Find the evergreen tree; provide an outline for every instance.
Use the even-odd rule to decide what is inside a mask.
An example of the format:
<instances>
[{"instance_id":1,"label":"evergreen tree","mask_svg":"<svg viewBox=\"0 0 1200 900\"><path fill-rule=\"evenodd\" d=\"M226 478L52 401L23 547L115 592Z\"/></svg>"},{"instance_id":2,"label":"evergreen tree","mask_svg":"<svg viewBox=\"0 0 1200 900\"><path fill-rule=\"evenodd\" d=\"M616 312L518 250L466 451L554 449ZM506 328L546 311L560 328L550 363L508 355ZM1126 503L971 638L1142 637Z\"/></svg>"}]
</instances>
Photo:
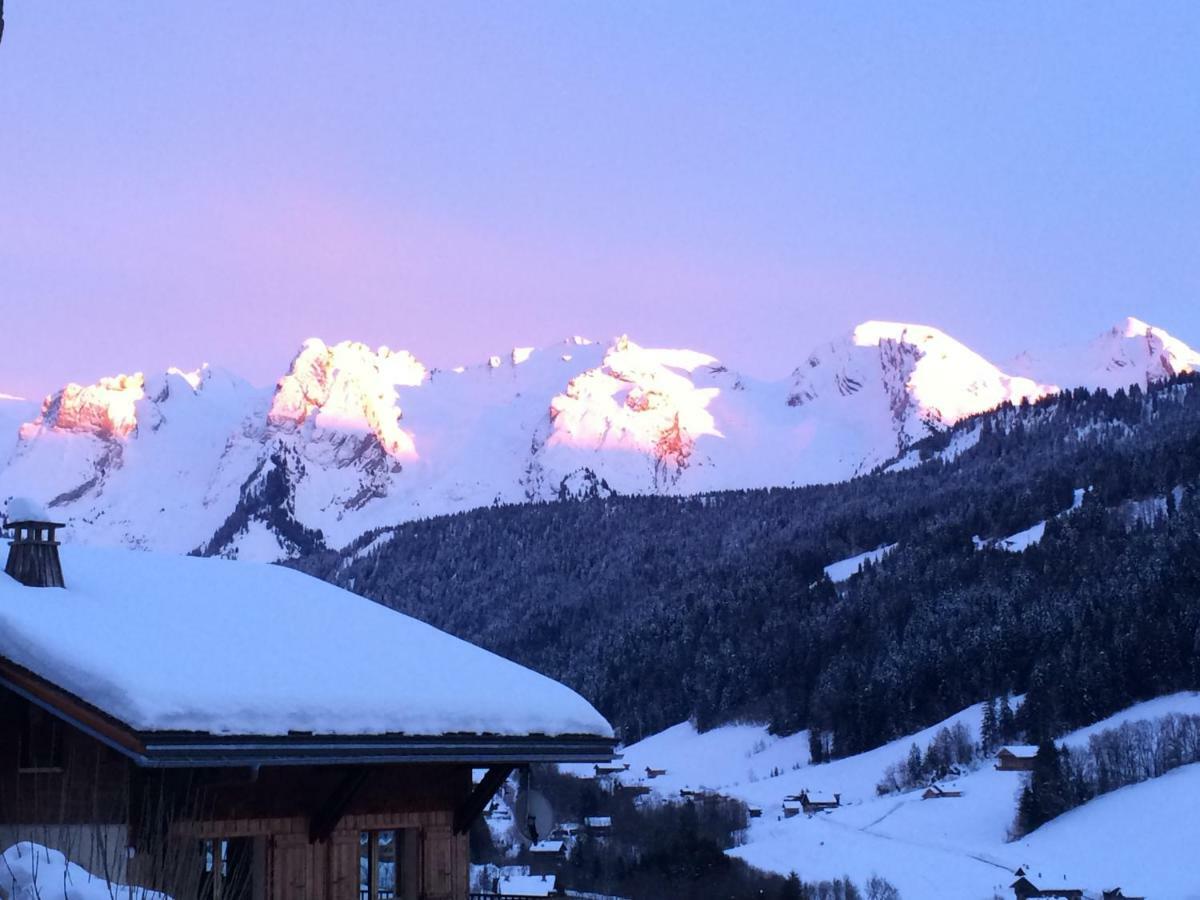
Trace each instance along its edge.
<instances>
[{"instance_id":1,"label":"evergreen tree","mask_svg":"<svg viewBox=\"0 0 1200 900\"><path fill-rule=\"evenodd\" d=\"M997 701L995 697L984 702L981 729L981 749L985 755L992 753L1000 742L999 724L997 712Z\"/></svg>"},{"instance_id":2,"label":"evergreen tree","mask_svg":"<svg viewBox=\"0 0 1200 900\"><path fill-rule=\"evenodd\" d=\"M1000 699L998 719L998 734L1001 743L1014 743L1018 737L1018 731L1015 716L1011 705L1009 693L1005 691Z\"/></svg>"},{"instance_id":3,"label":"evergreen tree","mask_svg":"<svg viewBox=\"0 0 1200 900\"><path fill-rule=\"evenodd\" d=\"M810 764L818 764L825 761L825 750L820 729L810 726L809 733Z\"/></svg>"},{"instance_id":4,"label":"evergreen tree","mask_svg":"<svg viewBox=\"0 0 1200 900\"><path fill-rule=\"evenodd\" d=\"M920 749L916 743L913 743L910 748L906 765L906 772L909 784L915 785L920 783L924 775L924 765Z\"/></svg>"},{"instance_id":5,"label":"evergreen tree","mask_svg":"<svg viewBox=\"0 0 1200 900\"><path fill-rule=\"evenodd\" d=\"M802 884L797 874L793 871L783 883L778 894L778 900L804 900L804 892Z\"/></svg>"}]
</instances>

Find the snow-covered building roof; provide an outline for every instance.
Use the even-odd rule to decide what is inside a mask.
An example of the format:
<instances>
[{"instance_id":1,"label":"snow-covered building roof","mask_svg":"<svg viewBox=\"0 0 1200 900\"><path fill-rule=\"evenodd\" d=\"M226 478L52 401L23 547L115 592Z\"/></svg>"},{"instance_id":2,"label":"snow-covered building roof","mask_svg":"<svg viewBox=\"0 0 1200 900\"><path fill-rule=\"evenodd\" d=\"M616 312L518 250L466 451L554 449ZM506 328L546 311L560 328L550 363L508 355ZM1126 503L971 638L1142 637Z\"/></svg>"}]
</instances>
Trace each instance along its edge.
<instances>
[{"instance_id":1,"label":"snow-covered building roof","mask_svg":"<svg viewBox=\"0 0 1200 900\"><path fill-rule=\"evenodd\" d=\"M557 875L527 875L510 875L500 878L497 885L499 896L546 897L551 896L555 893L557 885Z\"/></svg>"},{"instance_id":2,"label":"snow-covered building roof","mask_svg":"<svg viewBox=\"0 0 1200 900\"><path fill-rule=\"evenodd\" d=\"M1007 755L1014 756L1018 758L1032 758L1036 756L1039 748L1035 745L1006 745L1001 747L996 751L996 755Z\"/></svg>"},{"instance_id":3,"label":"snow-covered building roof","mask_svg":"<svg viewBox=\"0 0 1200 900\"><path fill-rule=\"evenodd\" d=\"M379 604L290 569L269 565L74 546L61 548L67 588L48 592L0 575L0 681L26 695L46 689L63 694L66 702L138 736L133 750L147 757L215 752L216 743L250 754L240 736L259 736L259 752L310 741L318 755L327 754L331 738L353 759L425 757L467 759L467 748L482 762L503 758L515 742L525 741L524 756L535 755L537 737L555 757L595 760L611 757L612 728L588 702L564 685Z\"/></svg>"}]
</instances>

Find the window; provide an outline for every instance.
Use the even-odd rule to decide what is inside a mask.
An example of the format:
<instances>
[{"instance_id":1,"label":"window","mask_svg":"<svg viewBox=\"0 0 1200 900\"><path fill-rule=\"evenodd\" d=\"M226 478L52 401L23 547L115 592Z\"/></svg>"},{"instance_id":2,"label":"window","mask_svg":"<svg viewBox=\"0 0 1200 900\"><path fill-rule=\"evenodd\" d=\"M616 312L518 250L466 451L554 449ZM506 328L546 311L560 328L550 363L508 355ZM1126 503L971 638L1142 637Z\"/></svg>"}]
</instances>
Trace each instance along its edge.
<instances>
[{"instance_id":1,"label":"window","mask_svg":"<svg viewBox=\"0 0 1200 900\"><path fill-rule=\"evenodd\" d=\"M386 830L360 833L359 880L359 900L407 900L415 895L415 858L416 844L414 832L406 830Z\"/></svg>"},{"instance_id":2,"label":"window","mask_svg":"<svg viewBox=\"0 0 1200 900\"><path fill-rule=\"evenodd\" d=\"M23 773L47 773L62 772L64 763L63 740L61 725L58 719L38 706L29 703L27 707L27 725L21 739L19 771Z\"/></svg>"},{"instance_id":3,"label":"window","mask_svg":"<svg viewBox=\"0 0 1200 900\"><path fill-rule=\"evenodd\" d=\"M203 900L249 900L252 890L253 873L251 864L253 840L249 838L217 838L200 842L201 871L199 897Z\"/></svg>"}]
</instances>

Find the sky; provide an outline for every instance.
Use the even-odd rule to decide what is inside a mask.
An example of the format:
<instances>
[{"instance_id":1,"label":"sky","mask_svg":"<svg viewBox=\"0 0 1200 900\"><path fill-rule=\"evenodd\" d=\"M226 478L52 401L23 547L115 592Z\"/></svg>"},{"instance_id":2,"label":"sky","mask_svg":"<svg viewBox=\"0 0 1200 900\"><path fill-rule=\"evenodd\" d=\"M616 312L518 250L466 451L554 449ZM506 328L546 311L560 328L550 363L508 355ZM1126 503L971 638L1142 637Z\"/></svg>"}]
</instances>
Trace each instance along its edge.
<instances>
[{"instance_id":1,"label":"sky","mask_svg":"<svg viewBox=\"0 0 1200 900\"><path fill-rule=\"evenodd\" d=\"M754 376L782 377L820 344L870 317L935 324L998 362L1028 347L1087 339L1132 314L1200 344L1200 3L1039 3L414 3L209 0L203 3L55 3L7 0L0 56L0 391L38 398L66 381L210 362L269 385L308 336L409 349L430 366L451 366L576 334L703 350Z\"/></svg>"}]
</instances>

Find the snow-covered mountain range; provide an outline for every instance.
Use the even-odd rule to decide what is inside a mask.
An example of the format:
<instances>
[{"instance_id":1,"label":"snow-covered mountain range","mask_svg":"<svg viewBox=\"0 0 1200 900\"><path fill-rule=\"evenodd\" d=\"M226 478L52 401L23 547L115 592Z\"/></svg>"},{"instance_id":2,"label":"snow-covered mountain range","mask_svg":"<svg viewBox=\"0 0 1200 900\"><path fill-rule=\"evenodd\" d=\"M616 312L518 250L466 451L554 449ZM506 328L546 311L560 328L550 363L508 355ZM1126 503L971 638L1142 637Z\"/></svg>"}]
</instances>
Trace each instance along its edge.
<instances>
[{"instance_id":1,"label":"snow-covered mountain range","mask_svg":"<svg viewBox=\"0 0 1200 900\"><path fill-rule=\"evenodd\" d=\"M115 376L87 386L69 384L37 405L0 394L0 497L33 496L71 524L66 538L184 552L196 549L244 558L275 559L297 553L320 531L327 546L341 547L375 527L501 502L521 502L605 492L686 494L725 489L842 481L899 455L911 442L976 412L1078 386L1114 389L1200 368L1200 353L1158 328L1131 318L1091 341L1040 356L1026 353L1002 369L934 327L871 321L810 353L788 379L774 382L743 377L701 351L643 348L624 336L606 344L575 338L545 349L521 348L473 367L431 370L409 353L349 342L328 346L316 338L305 343L273 390L257 389L230 373L209 369Z\"/></svg>"}]
</instances>

